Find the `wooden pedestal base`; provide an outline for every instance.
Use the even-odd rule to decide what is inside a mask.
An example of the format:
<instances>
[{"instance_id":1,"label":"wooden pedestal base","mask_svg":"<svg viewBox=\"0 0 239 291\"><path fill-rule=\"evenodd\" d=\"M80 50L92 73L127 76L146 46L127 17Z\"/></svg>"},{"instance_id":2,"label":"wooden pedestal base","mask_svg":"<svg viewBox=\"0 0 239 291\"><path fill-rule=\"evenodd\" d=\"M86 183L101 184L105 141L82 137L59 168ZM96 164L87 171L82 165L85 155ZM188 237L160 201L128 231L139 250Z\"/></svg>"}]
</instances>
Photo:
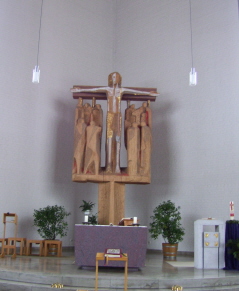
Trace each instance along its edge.
<instances>
[{"instance_id":1,"label":"wooden pedestal base","mask_svg":"<svg viewBox=\"0 0 239 291\"><path fill-rule=\"evenodd\" d=\"M150 173L143 175L129 175L127 172L127 168L121 168L121 174L110 174L106 173L104 168L101 168L98 175L86 174L79 174L73 173L72 177L72 181L77 182L91 182L98 183L98 223L102 225L108 225L111 223L117 225L121 219L125 217L125 184L148 184L151 182L151 178Z\"/></svg>"}]
</instances>

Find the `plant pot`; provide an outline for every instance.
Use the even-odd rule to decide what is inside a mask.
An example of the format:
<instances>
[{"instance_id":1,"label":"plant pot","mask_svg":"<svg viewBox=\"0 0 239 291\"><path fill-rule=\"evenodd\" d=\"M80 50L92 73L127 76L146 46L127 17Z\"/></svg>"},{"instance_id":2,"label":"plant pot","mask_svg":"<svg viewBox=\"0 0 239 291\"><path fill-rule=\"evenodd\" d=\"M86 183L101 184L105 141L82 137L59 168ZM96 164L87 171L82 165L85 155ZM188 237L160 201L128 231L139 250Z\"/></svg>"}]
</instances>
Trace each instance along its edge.
<instances>
[{"instance_id":1,"label":"plant pot","mask_svg":"<svg viewBox=\"0 0 239 291\"><path fill-rule=\"evenodd\" d=\"M56 256L57 254L57 246L53 244L51 246L50 244L48 251L48 255L52 256Z\"/></svg>"},{"instance_id":2,"label":"plant pot","mask_svg":"<svg viewBox=\"0 0 239 291\"><path fill-rule=\"evenodd\" d=\"M89 216L91 212L92 211L88 210L84 212L85 216Z\"/></svg>"},{"instance_id":3,"label":"plant pot","mask_svg":"<svg viewBox=\"0 0 239 291\"><path fill-rule=\"evenodd\" d=\"M45 247L47 256L58 256L58 254L62 252L62 242L59 240L45 240L45 244L44 249Z\"/></svg>"},{"instance_id":4,"label":"plant pot","mask_svg":"<svg viewBox=\"0 0 239 291\"><path fill-rule=\"evenodd\" d=\"M162 243L163 257L168 259L175 260L177 256L178 244L179 243L174 244L164 243Z\"/></svg>"},{"instance_id":5,"label":"plant pot","mask_svg":"<svg viewBox=\"0 0 239 291\"><path fill-rule=\"evenodd\" d=\"M91 210L88 210L84 212L84 223L87 224L88 224L89 220L89 216L91 212L89 211Z\"/></svg>"}]
</instances>

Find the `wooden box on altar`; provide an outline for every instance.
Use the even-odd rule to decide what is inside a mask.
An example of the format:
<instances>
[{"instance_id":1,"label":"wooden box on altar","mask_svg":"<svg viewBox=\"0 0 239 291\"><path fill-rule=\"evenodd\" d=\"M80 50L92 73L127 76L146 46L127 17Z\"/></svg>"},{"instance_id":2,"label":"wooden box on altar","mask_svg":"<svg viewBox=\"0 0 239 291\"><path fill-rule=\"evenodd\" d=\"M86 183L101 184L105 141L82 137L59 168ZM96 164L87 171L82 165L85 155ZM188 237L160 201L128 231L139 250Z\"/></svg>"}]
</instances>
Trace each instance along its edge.
<instances>
[{"instance_id":1,"label":"wooden box on altar","mask_svg":"<svg viewBox=\"0 0 239 291\"><path fill-rule=\"evenodd\" d=\"M131 226L133 223L133 219L125 219L124 222L124 226Z\"/></svg>"},{"instance_id":2,"label":"wooden box on altar","mask_svg":"<svg viewBox=\"0 0 239 291\"><path fill-rule=\"evenodd\" d=\"M132 218L125 218L121 219L121 221L119 222L119 226L133 226L134 224L134 219ZM139 220L137 220L137 225L139 222Z\"/></svg>"}]
</instances>

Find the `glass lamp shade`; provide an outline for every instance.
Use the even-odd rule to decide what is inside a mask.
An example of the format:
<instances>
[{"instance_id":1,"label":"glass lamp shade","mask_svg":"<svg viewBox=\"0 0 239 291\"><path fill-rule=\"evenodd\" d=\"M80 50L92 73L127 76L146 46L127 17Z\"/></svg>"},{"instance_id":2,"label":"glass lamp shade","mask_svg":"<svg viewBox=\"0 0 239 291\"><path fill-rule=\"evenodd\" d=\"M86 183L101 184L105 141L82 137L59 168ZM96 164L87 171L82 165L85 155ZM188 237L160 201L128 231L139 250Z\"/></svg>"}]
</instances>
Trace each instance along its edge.
<instances>
[{"instance_id":1,"label":"glass lamp shade","mask_svg":"<svg viewBox=\"0 0 239 291\"><path fill-rule=\"evenodd\" d=\"M35 66L35 68L33 70L32 82L35 83L39 83L40 77L40 71L39 66Z\"/></svg>"},{"instance_id":2,"label":"glass lamp shade","mask_svg":"<svg viewBox=\"0 0 239 291\"><path fill-rule=\"evenodd\" d=\"M191 68L191 70L189 74L189 85L192 86L198 85L197 84L197 71L196 73L195 68Z\"/></svg>"}]
</instances>

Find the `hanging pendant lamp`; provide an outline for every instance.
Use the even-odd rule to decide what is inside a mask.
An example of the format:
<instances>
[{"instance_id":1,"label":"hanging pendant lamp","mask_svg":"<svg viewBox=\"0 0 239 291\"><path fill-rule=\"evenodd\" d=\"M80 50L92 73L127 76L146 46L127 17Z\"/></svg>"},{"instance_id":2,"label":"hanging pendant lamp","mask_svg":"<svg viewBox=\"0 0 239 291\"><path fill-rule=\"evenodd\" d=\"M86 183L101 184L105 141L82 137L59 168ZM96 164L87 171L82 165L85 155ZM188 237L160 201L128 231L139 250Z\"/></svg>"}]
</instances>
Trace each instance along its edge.
<instances>
[{"instance_id":1,"label":"hanging pendant lamp","mask_svg":"<svg viewBox=\"0 0 239 291\"><path fill-rule=\"evenodd\" d=\"M191 57L192 65L191 70L189 74L189 84L190 86L194 86L197 85L197 73L194 67L193 58L193 43L192 28L192 24L191 7L191 0L189 0L190 12L190 28L191 44Z\"/></svg>"},{"instance_id":2,"label":"hanging pendant lamp","mask_svg":"<svg viewBox=\"0 0 239 291\"><path fill-rule=\"evenodd\" d=\"M37 64L33 70L32 82L35 83L39 83L40 79L40 71L38 63L39 55L40 39L41 29L42 13L43 4L43 0L42 0L41 7L40 21L39 30L38 44L37 57Z\"/></svg>"}]
</instances>

